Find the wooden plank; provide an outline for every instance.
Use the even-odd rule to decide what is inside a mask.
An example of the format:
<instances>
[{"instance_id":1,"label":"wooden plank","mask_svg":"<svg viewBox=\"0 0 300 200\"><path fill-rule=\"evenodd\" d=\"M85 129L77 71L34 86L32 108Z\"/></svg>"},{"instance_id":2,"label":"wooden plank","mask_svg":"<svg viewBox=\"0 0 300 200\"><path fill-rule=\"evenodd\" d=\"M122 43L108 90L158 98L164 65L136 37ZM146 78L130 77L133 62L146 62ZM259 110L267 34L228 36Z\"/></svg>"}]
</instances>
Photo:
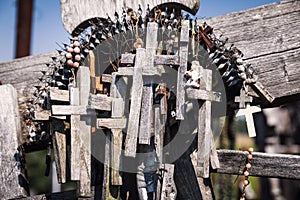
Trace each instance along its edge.
<instances>
[{"instance_id":1,"label":"wooden plank","mask_svg":"<svg viewBox=\"0 0 300 200\"><path fill-rule=\"evenodd\" d=\"M108 4L103 0L93 0L87 4L83 4L78 0L73 1L69 0L61 0L61 4L62 20L66 29L71 34L77 26L83 22L93 18L101 18L106 19L108 14L111 18L114 16L114 12L117 11L121 15L123 7L130 8L134 10L139 9L139 3L144 11L147 9L147 5L148 3L151 10L156 6L160 6L159 5L168 3L172 3L179 8L179 5L184 5L187 10L195 15L198 9L200 4L200 0L161 0L158 4L158 2L154 0L150 0L146 2L142 1L137 1L129 0L131 1L125 0L113 1ZM98 9L96 5L101 5Z\"/></svg>"},{"instance_id":2,"label":"wooden plank","mask_svg":"<svg viewBox=\"0 0 300 200\"><path fill-rule=\"evenodd\" d=\"M122 129L119 128L115 129L113 128L111 129L112 133L112 139L111 143L113 150L110 152L112 153L111 158L111 184L116 186L117 184L118 186L122 185L122 178L120 174L120 170L122 150L122 144L123 134Z\"/></svg>"},{"instance_id":3,"label":"wooden plank","mask_svg":"<svg viewBox=\"0 0 300 200\"><path fill-rule=\"evenodd\" d=\"M14 89L12 85L1 85L0 88L0 172L0 180L1 184L0 189L0 199L7 199L20 197L24 197L28 195L25 189L28 185L27 185L21 170L19 168L18 157L20 154L16 152L16 150L20 144L21 129L20 120L17 101L17 94L16 89Z\"/></svg>"},{"instance_id":4,"label":"wooden plank","mask_svg":"<svg viewBox=\"0 0 300 200\"><path fill-rule=\"evenodd\" d=\"M176 199L177 191L176 186L174 180L174 165L172 164L164 164L164 169L163 176L161 198L159 199L164 200L174 200Z\"/></svg>"},{"instance_id":5,"label":"wooden plank","mask_svg":"<svg viewBox=\"0 0 300 200\"><path fill-rule=\"evenodd\" d=\"M121 120L124 122L118 122L118 127L110 127L112 135L111 138L111 153L110 157L111 165L111 185L115 186L119 186L123 184L122 175L121 177L120 169L122 161L122 152L123 134L122 129L126 127L126 122L128 121L124 117L125 109L125 105L128 101L127 96L127 79L124 77L118 77L116 73L112 73L112 81L110 91L110 95L114 98L112 102L112 111L111 116L113 120ZM118 188L118 192L120 193L120 188Z\"/></svg>"},{"instance_id":6,"label":"wooden plank","mask_svg":"<svg viewBox=\"0 0 300 200\"><path fill-rule=\"evenodd\" d=\"M55 87L50 87L50 93L49 91L50 96L50 100L52 101L56 101L69 102L69 91L67 90L60 90L59 88Z\"/></svg>"},{"instance_id":7,"label":"wooden plank","mask_svg":"<svg viewBox=\"0 0 300 200\"><path fill-rule=\"evenodd\" d=\"M32 90L29 90L39 83L38 77L39 79L41 75L41 70L47 71L48 69L45 63L51 63L52 61L51 57L58 56L57 52L52 52L50 53L25 57L6 62L0 63L0 79L2 82L2 84L11 84L17 89L18 93L25 96L27 95L31 96ZM24 92L24 94L21 93Z\"/></svg>"},{"instance_id":8,"label":"wooden plank","mask_svg":"<svg viewBox=\"0 0 300 200\"><path fill-rule=\"evenodd\" d=\"M114 118L120 118L124 116L124 108L125 104L124 106L125 103L123 99L124 98L113 98L112 105L112 112L111 117Z\"/></svg>"},{"instance_id":9,"label":"wooden plank","mask_svg":"<svg viewBox=\"0 0 300 200\"><path fill-rule=\"evenodd\" d=\"M202 104L199 110L198 119L198 148L197 175L203 178L209 178L209 165L210 165L209 161L211 150L211 139L212 135L211 128L211 101L207 101L202 102ZM212 89L212 71L210 70L203 69L203 75L205 87L206 90L211 91Z\"/></svg>"},{"instance_id":10,"label":"wooden plank","mask_svg":"<svg viewBox=\"0 0 300 200\"><path fill-rule=\"evenodd\" d=\"M158 68L148 68L148 67L143 70L142 75L147 76L161 75L161 74L163 70L162 70ZM134 68L132 67L119 67L118 70L118 75L121 76L133 76Z\"/></svg>"},{"instance_id":11,"label":"wooden plank","mask_svg":"<svg viewBox=\"0 0 300 200\"><path fill-rule=\"evenodd\" d=\"M178 65L180 64L179 60L179 56L177 55L154 55L154 65ZM126 54L122 54L121 58L121 62L125 64L134 64L135 54L125 53Z\"/></svg>"},{"instance_id":12,"label":"wooden plank","mask_svg":"<svg viewBox=\"0 0 300 200\"><path fill-rule=\"evenodd\" d=\"M101 81L104 83L111 83L112 82L112 78L110 74L102 74L101 77Z\"/></svg>"},{"instance_id":13,"label":"wooden plank","mask_svg":"<svg viewBox=\"0 0 300 200\"><path fill-rule=\"evenodd\" d=\"M164 128L164 124L162 124L161 120L161 116L160 107L155 107L154 110L154 127L155 141L156 151L158 159L159 164L160 162L160 167L162 167L163 159L163 140Z\"/></svg>"},{"instance_id":14,"label":"wooden plank","mask_svg":"<svg viewBox=\"0 0 300 200\"><path fill-rule=\"evenodd\" d=\"M185 89L184 91L185 83L185 78L184 76L187 70L188 54L189 31L189 26L190 22L186 19L183 23L180 35L180 46L179 51L180 65L178 69L177 82L177 92L176 97L177 95L176 102L176 119L178 120L182 120L184 119L185 101Z\"/></svg>"},{"instance_id":15,"label":"wooden plank","mask_svg":"<svg viewBox=\"0 0 300 200\"><path fill-rule=\"evenodd\" d=\"M220 102L221 100L221 93L219 92L208 91L206 90L198 89L186 88L187 98L194 99L200 99L204 100Z\"/></svg>"},{"instance_id":16,"label":"wooden plank","mask_svg":"<svg viewBox=\"0 0 300 200\"><path fill-rule=\"evenodd\" d=\"M250 176L269 177L277 178L300 179L300 155L278 154L273 154L254 152L253 154L253 158L251 162L251 170L249 170ZM220 168L212 172L231 174L237 174L242 175L244 171L246 161L248 152L244 151L228 150L217 150L218 155L220 163Z\"/></svg>"},{"instance_id":17,"label":"wooden plank","mask_svg":"<svg viewBox=\"0 0 300 200\"><path fill-rule=\"evenodd\" d=\"M106 94L101 94L93 95L95 94L90 94L89 99L89 107L92 109L108 111L111 111L112 109L112 98L107 96Z\"/></svg>"},{"instance_id":18,"label":"wooden plank","mask_svg":"<svg viewBox=\"0 0 300 200\"><path fill-rule=\"evenodd\" d=\"M56 168L57 169L59 173L57 173L58 177L58 181L60 184L65 183L66 183L66 173L67 165L66 154L67 156L66 149L66 135L57 131L55 131L53 135L53 145L54 153Z\"/></svg>"},{"instance_id":19,"label":"wooden plank","mask_svg":"<svg viewBox=\"0 0 300 200\"><path fill-rule=\"evenodd\" d=\"M115 118L117 119L109 118L98 118L97 121L97 128L99 128L103 127L111 129L115 129L119 128L120 129L126 128L127 121L126 118Z\"/></svg>"},{"instance_id":20,"label":"wooden plank","mask_svg":"<svg viewBox=\"0 0 300 200\"><path fill-rule=\"evenodd\" d=\"M215 17L199 21L199 25L205 21L224 36L229 38L228 42L233 44L243 52L246 63L251 63L255 71L258 76L258 80L263 87L259 88L265 88L267 99L271 102L274 100L272 105L292 100L299 99L300 87L299 88L300 81L299 77L300 73L299 63L300 59L300 28L299 30L300 22L299 16L300 8L300 2L296 0L283 1L261 6L256 8ZM253 27L255 27L256 32L253 35Z\"/></svg>"},{"instance_id":21,"label":"wooden plank","mask_svg":"<svg viewBox=\"0 0 300 200\"><path fill-rule=\"evenodd\" d=\"M80 179L80 162L78 162L80 159L80 126L79 128L80 115L71 115L70 119L71 131L71 153L70 157L71 167L71 180L75 181L79 181ZM79 88L70 87L69 89L70 95L70 104L74 106L78 106L80 102L79 101Z\"/></svg>"},{"instance_id":22,"label":"wooden plank","mask_svg":"<svg viewBox=\"0 0 300 200\"><path fill-rule=\"evenodd\" d=\"M49 110L38 110L40 111L35 111L34 114L34 120L37 121L45 121L49 120L49 118L51 115L51 111Z\"/></svg>"},{"instance_id":23,"label":"wooden plank","mask_svg":"<svg viewBox=\"0 0 300 200\"><path fill-rule=\"evenodd\" d=\"M152 125L153 111L152 112L153 102L153 92L151 84L146 86L143 86L142 101L141 115L140 120L139 139L139 144L146 144L150 145L150 141Z\"/></svg>"},{"instance_id":24,"label":"wooden plank","mask_svg":"<svg viewBox=\"0 0 300 200\"><path fill-rule=\"evenodd\" d=\"M78 106L68 105L52 105L52 114L55 115L86 115L87 113L87 106L77 105Z\"/></svg>"},{"instance_id":25,"label":"wooden plank","mask_svg":"<svg viewBox=\"0 0 300 200\"><path fill-rule=\"evenodd\" d=\"M79 195L83 197L87 197L91 196L91 116L82 116L79 122L80 136L80 150L81 148L80 157L80 182ZM90 75L89 68L81 65L77 73L77 86L79 89L79 101L80 105L84 106L88 105L89 96L90 92Z\"/></svg>"},{"instance_id":26,"label":"wooden plank","mask_svg":"<svg viewBox=\"0 0 300 200\"><path fill-rule=\"evenodd\" d=\"M145 51L146 53L145 49L139 48L138 47L136 54L136 58L134 70L133 81L132 86L131 101L129 117L128 124L127 134L125 142L125 156L134 157L135 157L136 154L137 140L139 124L139 120L141 107L141 103L142 91L143 85L142 72L144 65Z\"/></svg>"}]
</instances>

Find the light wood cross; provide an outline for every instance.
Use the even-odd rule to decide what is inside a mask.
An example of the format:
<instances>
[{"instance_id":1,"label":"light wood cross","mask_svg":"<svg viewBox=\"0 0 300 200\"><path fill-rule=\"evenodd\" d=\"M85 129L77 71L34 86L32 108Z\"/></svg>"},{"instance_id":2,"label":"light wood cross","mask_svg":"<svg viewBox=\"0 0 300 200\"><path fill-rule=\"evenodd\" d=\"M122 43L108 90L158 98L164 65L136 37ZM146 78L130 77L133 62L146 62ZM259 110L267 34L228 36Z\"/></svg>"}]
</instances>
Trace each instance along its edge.
<instances>
[{"instance_id":1,"label":"light wood cross","mask_svg":"<svg viewBox=\"0 0 300 200\"><path fill-rule=\"evenodd\" d=\"M253 115L251 114L256 113L261 111L261 108L256 106L250 106L250 104L247 104L245 109L239 109L237 113L236 112L236 116L245 116L247 128L249 136L250 137L256 137L255 125L254 124Z\"/></svg>"},{"instance_id":2,"label":"light wood cross","mask_svg":"<svg viewBox=\"0 0 300 200\"><path fill-rule=\"evenodd\" d=\"M88 110L88 105L90 90L90 73L89 68L84 66L80 66L78 70L76 79L77 87L70 87L70 105L52 105L52 114L62 116L71 115L71 180L77 181L79 180L80 185L79 190L80 196L91 196L91 130L91 118L90 114Z\"/></svg>"},{"instance_id":3,"label":"light wood cross","mask_svg":"<svg viewBox=\"0 0 300 200\"><path fill-rule=\"evenodd\" d=\"M188 88L187 93L188 98L193 99L197 99L202 101L199 109L198 120L198 143L197 166L197 176L205 178L209 178L209 172L210 162L214 169L219 168L219 163L214 142L213 136L211 128L211 101L217 101L217 102L221 101L221 94L217 92L212 92L212 71L208 69L204 69L199 63L199 61L193 61L192 63L194 69L198 71L200 75L200 89L196 89Z\"/></svg>"}]
</instances>

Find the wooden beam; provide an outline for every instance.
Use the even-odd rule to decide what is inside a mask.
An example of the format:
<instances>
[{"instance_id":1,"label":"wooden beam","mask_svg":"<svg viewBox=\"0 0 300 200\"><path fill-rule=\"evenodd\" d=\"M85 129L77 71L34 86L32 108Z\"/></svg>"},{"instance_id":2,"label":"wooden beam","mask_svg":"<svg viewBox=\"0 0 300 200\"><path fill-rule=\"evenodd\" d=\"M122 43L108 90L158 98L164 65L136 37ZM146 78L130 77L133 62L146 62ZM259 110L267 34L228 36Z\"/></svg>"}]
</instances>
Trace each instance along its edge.
<instances>
[{"instance_id":1,"label":"wooden beam","mask_svg":"<svg viewBox=\"0 0 300 200\"><path fill-rule=\"evenodd\" d=\"M204 100L220 102L221 100L221 93L217 92L210 91L199 89L187 88L186 90L187 96L188 98L193 99L200 99Z\"/></svg>"},{"instance_id":2,"label":"wooden beam","mask_svg":"<svg viewBox=\"0 0 300 200\"><path fill-rule=\"evenodd\" d=\"M126 127L126 124L127 122L126 118L114 118L116 119L108 118L98 118L97 121L97 128L106 127L104 128L114 129L118 129L116 128L122 129Z\"/></svg>"},{"instance_id":3,"label":"wooden beam","mask_svg":"<svg viewBox=\"0 0 300 200\"><path fill-rule=\"evenodd\" d=\"M95 94L90 94L89 99L89 108L98 110L111 111L112 109L112 101L113 99L104 94L100 94L94 95Z\"/></svg>"},{"instance_id":4,"label":"wooden beam","mask_svg":"<svg viewBox=\"0 0 300 200\"><path fill-rule=\"evenodd\" d=\"M69 102L69 91L67 90L60 90L59 88L55 87L50 87L50 100L53 101L58 101Z\"/></svg>"},{"instance_id":5,"label":"wooden beam","mask_svg":"<svg viewBox=\"0 0 300 200\"><path fill-rule=\"evenodd\" d=\"M145 64L144 61L146 50L142 48L138 48L136 54L136 58L134 70L132 87L131 98L130 112L129 114L128 125L127 134L125 142L125 156L134 157L136 156L137 140L138 136L139 124L141 106L143 83L142 72Z\"/></svg>"},{"instance_id":6,"label":"wooden beam","mask_svg":"<svg viewBox=\"0 0 300 200\"><path fill-rule=\"evenodd\" d=\"M105 0L93 0L88 3L84 4L79 0L61 0L61 6L62 20L65 27L68 32L72 33L77 26L83 22L89 19L98 17L106 19L108 14L112 18L116 10L120 16L123 7L127 8L131 8L136 11L139 7L137 6L141 3L141 7L145 12L147 8L147 4L149 4L149 8L152 9L157 6L168 3L176 6L179 8L184 8L195 15L200 5L200 0L163 0L159 1L159 3L155 0L142 1L126 0L111 1L108 5Z\"/></svg>"},{"instance_id":7,"label":"wooden beam","mask_svg":"<svg viewBox=\"0 0 300 200\"><path fill-rule=\"evenodd\" d=\"M20 134L21 130L20 123L20 118L18 110L17 99L17 94L15 90L12 85L1 85L0 88L0 172L1 170L0 177L1 186L0 189L0 199L8 199L28 196L25 189L28 183L26 183L26 177L24 177L19 166L21 166L19 162L21 161L20 154L16 151L20 143Z\"/></svg>"},{"instance_id":8,"label":"wooden beam","mask_svg":"<svg viewBox=\"0 0 300 200\"><path fill-rule=\"evenodd\" d=\"M300 10L300 1L294 0L290 0L270 4L247 10L201 20L199 24L205 21L214 28L216 33L222 33L224 37L228 37L228 43L232 43L244 53L244 58L246 63L251 63L255 70L255 72L258 76L258 80L268 93L267 95L270 100L275 99L273 105L293 100L300 99L300 69L299 65L300 59L300 28L299 30L300 22L299 14ZM255 35L253 31L255 29Z\"/></svg>"},{"instance_id":9,"label":"wooden beam","mask_svg":"<svg viewBox=\"0 0 300 200\"><path fill-rule=\"evenodd\" d=\"M154 57L154 65L179 65L179 56L177 55L153 55ZM121 59L122 63L127 64L134 64L135 54L125 53L126 54L122 54Z\"/></svg>"},{"instance_id":10,"label":"wooden beam","mask_svg":"<svg viewBox=\"0 0 300 200\"><path fill-rule=\"evenodd\" d=\"M254 152L253 154L253 158L251 162L251 169L249 170L250 176L269 177L279 178L296 179L300 179L300 156L296 155L280 154L273 154ZM225 150L217 150L220 163L220 168L213 171L217 173L232 174L237 174L242 175L244 171L245 165L247 162L247 157L248 153L247 151Z\"/></svg>"}]
</instances>

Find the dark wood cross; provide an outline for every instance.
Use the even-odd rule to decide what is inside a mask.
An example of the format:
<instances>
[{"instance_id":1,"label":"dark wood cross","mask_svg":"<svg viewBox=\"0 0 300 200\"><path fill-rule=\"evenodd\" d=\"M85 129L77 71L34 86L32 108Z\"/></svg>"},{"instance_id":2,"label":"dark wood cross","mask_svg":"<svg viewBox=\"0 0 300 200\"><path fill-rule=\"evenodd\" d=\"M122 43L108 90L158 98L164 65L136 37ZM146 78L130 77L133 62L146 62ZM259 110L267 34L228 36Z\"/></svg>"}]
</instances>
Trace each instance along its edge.
<instances>
[{"instance_id":1,"label":"dark wood cross","mask_svg":"<svg viewBox=\"0 0 300 200\"><path fill-rule=\"evenodd\" d=\"M240 96L236 96L235 98L235 102L239 102L239 108L242 109L246 108L246 103L248 103L252 102L253 98L250 96L246 95L246 93L244 89L241 89L240 94Z\"/></svg>"},{"instance_id":2,"label":"dark wood cross","mask_svg":"<svg viewBox=\"0 0 300 200\"><path fill-rule=\"evenodd\" d=\"M204 30L202 26L199 26L198 31L198 40L204 39L203 40L205 43L208 49L210 50L214 48L214 45L207 35L208 34L212 32L213 30L213 28L209 26L207 26Z\"/></svg>"}]
</instances>

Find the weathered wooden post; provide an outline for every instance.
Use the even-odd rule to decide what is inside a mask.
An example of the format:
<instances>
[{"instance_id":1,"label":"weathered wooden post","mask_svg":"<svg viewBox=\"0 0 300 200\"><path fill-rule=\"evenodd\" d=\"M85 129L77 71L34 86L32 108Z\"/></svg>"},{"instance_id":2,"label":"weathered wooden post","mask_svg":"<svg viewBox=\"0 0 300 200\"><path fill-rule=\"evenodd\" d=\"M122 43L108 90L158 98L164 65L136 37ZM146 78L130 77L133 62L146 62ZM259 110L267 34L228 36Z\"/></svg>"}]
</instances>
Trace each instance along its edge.
<instances>
[{"instance_id":1,"label":"weathered wooden post","mask_svg":"<svg viewBox=\"0 0 300 200\"><path fill-rule=\"evenodd\" d=\"M0 199L7 199L19 197L26 197L29 191L27 177L24 176L23 172L25 166L22 160L22 156L18 150L17 150L20 143L21 130L20 119L17 100L17 93L15 88L11 85L0 85L0 183Z\"/></svg>"},{"instance_id":2,"label":"weathered wooden post","mask_svg":"<svg viewBox=\"0 0 300 200\"><path fill-rule=\"evenodd\" d=\"M79 195L88 197L91 196L91 118L90 113L88 109L88 104L90 92L90 72L88 67L81 66L77 73L77 87L73 88L70 88L70 98L71 106L66 106L52 105L52 115L71 115L71 124L73 125L71 128L71 180L79 181L80 186L79 189Z\"/></svg>"}]
</instances>

